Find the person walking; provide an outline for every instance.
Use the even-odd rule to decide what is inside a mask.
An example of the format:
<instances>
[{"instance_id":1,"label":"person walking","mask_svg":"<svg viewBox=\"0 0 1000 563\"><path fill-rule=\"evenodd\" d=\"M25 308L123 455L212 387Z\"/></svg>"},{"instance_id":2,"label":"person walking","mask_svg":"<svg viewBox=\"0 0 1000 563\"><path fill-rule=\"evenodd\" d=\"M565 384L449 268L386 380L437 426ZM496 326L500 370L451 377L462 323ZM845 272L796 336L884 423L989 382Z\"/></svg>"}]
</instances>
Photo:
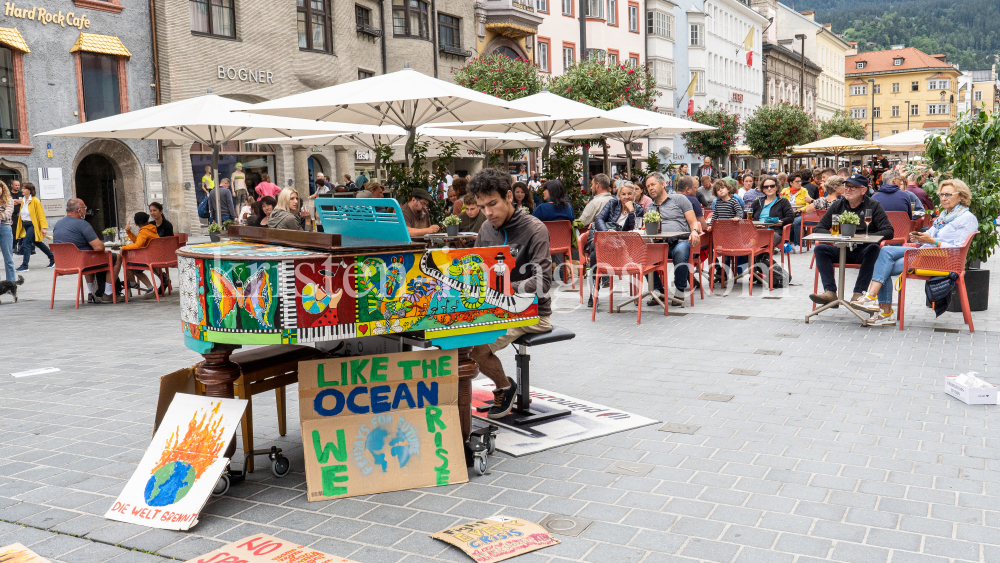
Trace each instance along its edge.
<instances>
[{"instance_id":1,"label":"person walking","mask_svg":"<svg viewBox=\"0 0 1000 563\"><path fill-rule=\"evenodd\" d=\"M16 274L13 259L13 240L14 240L12 227L14 214L14 201L6 184L0 181L0 252L2 255L4 265L5 281L16 281Z\"/></svg>"},{"instance_id":2,"label":"person walking","mask_svg":"<svg viewBox=\"0 0 1000 563\"><path fill-rule=\"evenodd\" d=\"M49 259L48 268L54 267L54 256L48 247L42 241L46 235L48 227L42 204L36 197L36 188L32 183L28 182L22 185L22 196L20 213L18 217L17 237L24 239L21 245L22 264L16 271L28 271L30 258L34 247L38 247Z\"/></svg>"}]
</instances>

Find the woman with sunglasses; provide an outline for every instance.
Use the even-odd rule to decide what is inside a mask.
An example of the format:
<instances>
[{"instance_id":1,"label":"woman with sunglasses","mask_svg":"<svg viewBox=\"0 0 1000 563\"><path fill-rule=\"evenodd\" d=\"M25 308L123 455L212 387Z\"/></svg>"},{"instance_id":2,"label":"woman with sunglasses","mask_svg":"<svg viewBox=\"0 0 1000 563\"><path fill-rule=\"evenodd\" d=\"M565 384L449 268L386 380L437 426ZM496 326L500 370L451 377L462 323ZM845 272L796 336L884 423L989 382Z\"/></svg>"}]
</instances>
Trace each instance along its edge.
<instances>
[{"instance_id":1,"label":"woman with sunglasses","mask_svg":"<svg viewBox=\"0 0 1000 563\"><path fill-rule=\"evenodd\" d=\"M792 223L794 219L794 214L788 200L778 197L778 181L767 176L761 183L761 189L765 196L755 199L750 207L753 213L753 221L768 221L768 218L773 218L769 221L774 222L774 246L778 245L781 240L780 230L784 225Z\"/></svg>"},{"instance_id":2,"label":"woman with sunglasses","mask_svg":"<svg viewBox=\"0 0 1000 563\"><path fill-rule=\"evenodd\" d=\"M956 179L949 179L941 183L938 193L943 210L927 232L910 232L910 243L918 243L921 248L942 248L962 246L970 235L978 231L978 220L969 209L971 201L971 190L964 181ZM893 291L892 276L902 275L905 247L899 246L886 246L881 248L874 269L868 290L852 301L854 307L871 312L873 317L868 321L867 326L882 326L895 324L892 308Z\"/></svg>"}]
</instances>

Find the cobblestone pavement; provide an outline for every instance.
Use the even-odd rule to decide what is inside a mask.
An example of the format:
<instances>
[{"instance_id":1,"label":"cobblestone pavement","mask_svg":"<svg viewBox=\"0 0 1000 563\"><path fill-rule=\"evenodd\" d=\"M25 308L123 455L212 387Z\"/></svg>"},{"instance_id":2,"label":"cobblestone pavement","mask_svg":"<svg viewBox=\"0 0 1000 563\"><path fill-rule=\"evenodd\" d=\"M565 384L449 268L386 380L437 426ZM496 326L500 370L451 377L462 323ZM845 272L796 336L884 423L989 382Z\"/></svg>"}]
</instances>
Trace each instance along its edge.
<instances>
[{"instance_id":1,"label":"cobblestone pavement","mask_svg":"<svg viewBox=\"0 0 1000 563\"><path fill-rule=\"evenodd\" d=\"M947 314L935 323L922 306L922 284L913 285L912 322L905 330L859 328L846 311L833 311L808 326L802 322L813 280L806 256L795 256L796 286L763 299L765 291L707 298L668 317L648 309L637 327L633 308L591 323L589 310L571 310L576 293L560 293L554 323L577 331L576 340L531 351L536 385L668 422L701 426L693 435L661 432L656 425L516 459L497 454L491 473L456 486L395 492L322 503L307 503L294 389L289 392L289 435L278 437L273 397L254 398L258 444L278 444L290 455L293 473L278 480L262 469L205 508L200 522L191 532L169 532L105 520L103 516L132 473L150 439L159 376L198 361L181 343L177 294L164 300L72 308L70 278L61 278L55 309L49 310L50 270L28 271L18 305L1 295L0 312L10 335L0 365L0 421L0 546L17 540L59 563L182 561L249 534L263 532L361 562L470 561L465 555L427 536L454 523L502 513L538 521L552 513L594 520L578 537L560 536L561 544L517 558L520 563L559 562L880 563L1000 562L1000 434L996 433L998 407L968 406L944 394L943 376L971 370L996 377L991 364L1000 345L994 313L976 313L977 333L934 331L962 327L961 315ZM642 478L607 471L621 460L651 469ZM52 366L60 373L14 379L7 372ZM730 403L699 400L703 392L733 394Z\"/></svg>"}]
</instances>

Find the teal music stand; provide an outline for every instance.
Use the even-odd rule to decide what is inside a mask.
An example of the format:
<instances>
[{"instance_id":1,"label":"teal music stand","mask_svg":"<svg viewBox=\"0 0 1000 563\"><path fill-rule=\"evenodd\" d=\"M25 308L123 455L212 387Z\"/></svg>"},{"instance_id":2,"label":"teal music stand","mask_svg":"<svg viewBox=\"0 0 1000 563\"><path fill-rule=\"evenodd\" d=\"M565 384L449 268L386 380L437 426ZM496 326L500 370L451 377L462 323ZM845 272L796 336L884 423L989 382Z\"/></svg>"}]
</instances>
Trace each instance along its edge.
<instances>
[{"instance_id":1,"label":"teal music stand","mask_svg":"<svg viewBox=\"0 0 1000 563\"><path fill-rule=\"evenodd\" d=\"M408 232L399 202L391 198L316 198L316 213L326 233L339 234L342 240L342 246L375 246L395 242L409 245L412 241Z\"/></svg>"}]
</instances>

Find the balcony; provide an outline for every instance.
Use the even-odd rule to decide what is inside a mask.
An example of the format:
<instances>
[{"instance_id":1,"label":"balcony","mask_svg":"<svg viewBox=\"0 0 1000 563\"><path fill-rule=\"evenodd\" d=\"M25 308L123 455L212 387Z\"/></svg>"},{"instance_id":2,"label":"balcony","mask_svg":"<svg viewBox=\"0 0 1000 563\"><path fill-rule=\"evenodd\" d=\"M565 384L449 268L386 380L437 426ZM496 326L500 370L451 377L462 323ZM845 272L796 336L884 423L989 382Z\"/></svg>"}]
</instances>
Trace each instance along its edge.
<instances>
[{"instance_id":1,"label":"balcony","mask_svg":"<svg viewBox=\"0 0 1000 563\"><path fill-rule=\"evenodd\" d=\"M383 32L382 30L371 25L365 24L357 24L356 29L357 33L363 34L371 37L376 39L382 37Z\"/></svg>"},{"instance_id":2,"label":"balcony","mask_svg":"<svg viewBox=\"0 0 1000 563\"><path fill-rule=\"evenodd\" d=\"M449 55L462 58L467 58L473 56L472 51L468 50L464 50L459 47L447 45L439 45L439 52Z\"/></svg>"},{"instance_id":3,"label":"balcony","mask_svg":"<svg viewBox=\"0 0 1000 563\"><path fill-rule=\"evenodd\" d=\"M485 28L510 39L518 39L536 34L539 26L543 19L542 15L537 14L532 4L533 0L502 0L498 1L490 1L485 8Z\"/></svg>"}]
</instances>

